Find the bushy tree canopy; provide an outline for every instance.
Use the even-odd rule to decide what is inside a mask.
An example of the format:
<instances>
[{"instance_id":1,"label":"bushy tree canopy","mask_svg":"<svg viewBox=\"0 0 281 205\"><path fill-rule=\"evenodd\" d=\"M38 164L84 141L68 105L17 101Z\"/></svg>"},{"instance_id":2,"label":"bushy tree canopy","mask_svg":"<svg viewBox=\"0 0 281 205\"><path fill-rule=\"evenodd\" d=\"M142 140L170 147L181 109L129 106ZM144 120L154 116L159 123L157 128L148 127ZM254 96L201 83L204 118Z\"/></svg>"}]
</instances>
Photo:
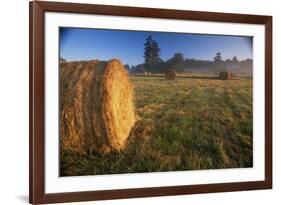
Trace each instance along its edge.
<instances>
[{"instance_id":1,"label":"bushy tree canopy","mask_svg":"<svg viewBox=\"0 0 281 205\"><path fill-rule=\"evenodd\" d=\"M171 69L173 69L179 72L180 72L184 71L185 67L186 67L184 55L181 53L175 53L173 57L166 62L170 65Z\"/></svg>"}]
</instances>

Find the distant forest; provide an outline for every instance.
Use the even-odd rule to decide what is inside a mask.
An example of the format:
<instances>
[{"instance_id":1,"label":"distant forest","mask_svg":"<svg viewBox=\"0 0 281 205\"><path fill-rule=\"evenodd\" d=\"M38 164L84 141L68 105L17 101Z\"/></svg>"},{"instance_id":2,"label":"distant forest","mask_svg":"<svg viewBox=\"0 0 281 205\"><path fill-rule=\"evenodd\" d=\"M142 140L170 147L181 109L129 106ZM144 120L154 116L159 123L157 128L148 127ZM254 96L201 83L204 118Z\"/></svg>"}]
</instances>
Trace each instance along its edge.
<instances>
[{"instance_id":1,"label":"distant forest","mask_svg":"<svg viewBox=\"0 0 281 205\"><path fill-rule=\"evenodd\" d=\"M150 34L146 40L144 46L144 63L136 65L131 65L126 64L125 67L132 73L141 73L145 72L158 73L165 73L168 69L172 69L178 72L200 72L217 73L225 70L230 71L234 73L247 75L252 76L253 61L252 59L240 60L235 56L231 59L223 60L221 52L217 52L214 56L213 60L206 60L187 58L181 53L176 53L169 59L165 61L161 59L160 54L161 49L156 41L155 41Z\"/></svg>"}]
</instances>

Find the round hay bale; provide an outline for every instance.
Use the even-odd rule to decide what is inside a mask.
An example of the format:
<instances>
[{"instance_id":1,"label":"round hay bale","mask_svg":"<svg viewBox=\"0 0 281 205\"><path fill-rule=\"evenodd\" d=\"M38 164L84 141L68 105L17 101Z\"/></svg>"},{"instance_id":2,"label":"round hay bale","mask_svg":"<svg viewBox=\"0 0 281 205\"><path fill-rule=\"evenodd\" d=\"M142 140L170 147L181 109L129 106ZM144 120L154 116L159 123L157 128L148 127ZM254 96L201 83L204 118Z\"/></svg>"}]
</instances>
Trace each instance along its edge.
<instances>
[{"instance_id":1,"label":"round hay bale","mask_svg":"<svg viewBox=\"0 0 281 205\"><path fill-rule=\"evenodd\" d=\"M171 70L166 71L165 76L166 79L169 80L175 80L176 78L176 72L175 71L170 69Z\"/></svg>"},{"instance_id":2,"label":"round hay bale","mask_svg":"<svg viewBox=\"0 0 281 205\"><path fill-rule=\"evenodd\" d=\"M230 80L231 78L231 73L227 71L223 71L219 73L219 79L222 80Z\"/></svg>"},{"instance_id":3,"label":"round hay bale","mask_svg":"<svg viewBox=\"0 0 281 205\"><path fill-rule=\"evenodd\" d=\"M93 61L89 62L77 62L61 64L60 73L60 140L62 150L69 150L81 153L104 153L122 149L125 145L131 130L136 120L133 95L133 89L129 79L128 74L122 63L116 59L106 62Z\"/></svg>"}]
</instances>

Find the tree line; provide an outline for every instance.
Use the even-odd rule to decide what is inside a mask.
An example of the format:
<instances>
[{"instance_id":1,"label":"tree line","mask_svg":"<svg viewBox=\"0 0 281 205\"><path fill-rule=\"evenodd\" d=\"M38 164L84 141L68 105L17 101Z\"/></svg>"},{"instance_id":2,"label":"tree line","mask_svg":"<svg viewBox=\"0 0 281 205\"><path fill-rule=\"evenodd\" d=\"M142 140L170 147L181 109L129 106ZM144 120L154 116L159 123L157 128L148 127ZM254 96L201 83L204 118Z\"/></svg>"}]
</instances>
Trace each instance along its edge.
<instances>
[{"instance_id":1,"label":"tree line","mask_svg":"<svg viewBox=\"0 0 281 205\"><path fill-rule=\"evenodd\" d=\"M176 53L169 59L165 61L161 59L160 54L161 50L157 42L153 39L150 34L145 40L144 47L144 63L130 66L127 64L124 66L131 71L129 72L142 72L161 73L165 73L168 69L172 69L178 72L186 72L191 69L204 68L213 69L214 72L224 69L227 67L251 67L253 63L252 59L248 59L240 61L236 56L230 59L223 60L221 52L217 52L212 60L204 60L191 58L187 58L181 53Z\"/></svg>"}]
</instances>

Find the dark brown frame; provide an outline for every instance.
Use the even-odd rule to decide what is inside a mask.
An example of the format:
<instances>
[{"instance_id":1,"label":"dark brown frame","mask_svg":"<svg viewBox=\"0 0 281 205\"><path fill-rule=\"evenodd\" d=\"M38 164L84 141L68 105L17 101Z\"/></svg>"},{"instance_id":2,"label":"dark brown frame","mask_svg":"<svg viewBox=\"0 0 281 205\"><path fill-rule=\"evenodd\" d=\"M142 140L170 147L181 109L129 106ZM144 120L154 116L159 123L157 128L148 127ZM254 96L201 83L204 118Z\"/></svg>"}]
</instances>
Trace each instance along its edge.
<instances>
[{"instance_id":1,"label":"dark brown frame","mask_svg":"<svg viewBox=\"0 0 281 205\"><path fill-rule=\"evenodd\" d=\"M204 12L147 8L126 7L83 4L33 1L29 3L30 36L29 34L30 50L29 58L30 66L30 108L30 129L29 158L30 162L29 169L29 201L33 204L82 201L112 199L174 195L219 192L248 190L263 189L272 189L272 16L248 15ZM219 22L258 24L265 26L265 134L265 181L259 181L227 183L213 184L159 187L97 191L62 193L46 194L44 190L44 100L45 96L44 91L44 13L48 11L53 12L62 12L92 14L135 17L192 20Z\"/></svg>"}]
</instances>

